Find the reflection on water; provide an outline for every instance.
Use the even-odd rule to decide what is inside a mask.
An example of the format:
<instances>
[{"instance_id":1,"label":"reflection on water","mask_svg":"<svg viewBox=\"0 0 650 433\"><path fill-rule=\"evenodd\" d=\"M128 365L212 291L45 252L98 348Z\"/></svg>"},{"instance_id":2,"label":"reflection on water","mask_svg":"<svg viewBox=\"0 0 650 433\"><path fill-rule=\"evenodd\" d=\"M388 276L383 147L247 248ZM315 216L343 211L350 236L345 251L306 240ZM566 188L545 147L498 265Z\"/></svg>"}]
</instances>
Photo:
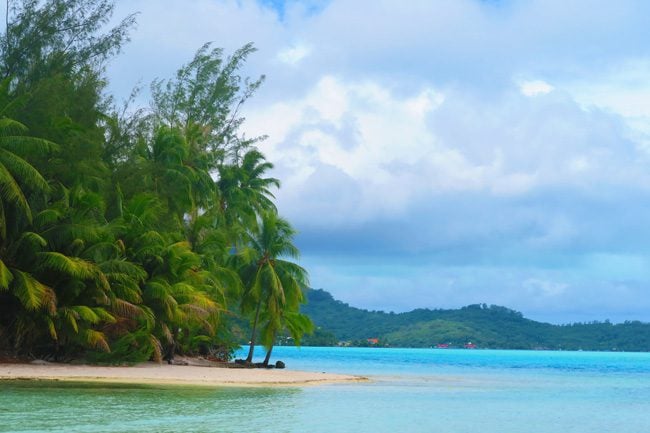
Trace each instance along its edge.
<instances>
[{"instance_id":1,"label":"reflection on water","mask_svg":"<svg viewBox=\"0 0 650 433\"><path fill-rule=\"evenodd\" d=\"M266 388L227 388L215 389L196 387L80 383L45 381L0 381L0 431L38 432L42 431L55 432L203 432L210 431L221 432L240 431L241 421L245 420L250 431L265 431L264 425L282 424L283 416L278 408L291 407L300 390L289 388L270 389Z\"/></svg>"}]
</instances>

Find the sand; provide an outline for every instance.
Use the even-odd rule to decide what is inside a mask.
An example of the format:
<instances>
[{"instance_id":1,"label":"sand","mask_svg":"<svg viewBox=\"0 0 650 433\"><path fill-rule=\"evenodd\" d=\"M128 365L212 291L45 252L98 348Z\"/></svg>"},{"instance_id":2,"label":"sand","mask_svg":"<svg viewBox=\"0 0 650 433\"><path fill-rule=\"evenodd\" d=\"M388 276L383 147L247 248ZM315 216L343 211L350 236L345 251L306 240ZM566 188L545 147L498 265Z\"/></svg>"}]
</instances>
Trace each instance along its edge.
<instances>
[{"instance_id":1,"label":"sand","mask_svg":"<svg viewBox=\"0 0 650 433\"><path fill-rule=\"evenodd\" d=\"M271 369L250 369L173 365L153 363L146 363L125 367L79 365L44 363L42 364L0 364L0 380L49 380L146 384L159 385L181 385L221 387L226 386L234 387L249 386L300 386L367 381L364 377L339 374Z\"/></svg>"}]
</instances>

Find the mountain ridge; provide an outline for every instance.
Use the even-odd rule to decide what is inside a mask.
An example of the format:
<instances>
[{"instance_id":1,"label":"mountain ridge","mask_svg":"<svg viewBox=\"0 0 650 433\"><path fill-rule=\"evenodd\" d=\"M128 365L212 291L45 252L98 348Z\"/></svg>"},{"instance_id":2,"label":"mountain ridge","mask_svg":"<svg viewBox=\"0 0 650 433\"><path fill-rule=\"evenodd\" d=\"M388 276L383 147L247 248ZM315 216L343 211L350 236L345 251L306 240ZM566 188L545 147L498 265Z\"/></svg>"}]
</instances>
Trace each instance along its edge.
<instances>
[{"instance_id":1,"label":"mountain ridge","mask_svg":"<svg viewBox=\"0 0 650 433\"><path fill-rule=\"evenodd\" d=\"M334 298L329 292L321 289L308 289L306 293L308 301L301 311L311 317L317 328L315 335L305 338L303 345L332 345L336 344L365 345L378 345L396 347L472 347L496 349L594 350L601 351L650 351L650 324L637 321L629 321L619 324L613 324L608 321L559 325L535 321L524 317L522 313L502 306L482 304L469 305L458 309L429 309L421 308L402 313L371 311L354 307Z\"/></svg>"}]
</instances>

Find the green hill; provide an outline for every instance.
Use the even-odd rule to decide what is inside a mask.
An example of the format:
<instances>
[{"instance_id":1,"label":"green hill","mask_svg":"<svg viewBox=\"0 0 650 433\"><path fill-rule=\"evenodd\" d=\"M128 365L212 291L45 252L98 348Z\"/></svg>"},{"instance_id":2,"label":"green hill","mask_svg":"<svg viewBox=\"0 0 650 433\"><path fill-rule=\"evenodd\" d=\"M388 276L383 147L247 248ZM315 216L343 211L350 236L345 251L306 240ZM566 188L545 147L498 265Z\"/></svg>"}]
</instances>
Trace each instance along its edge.
<instances>
[{"instance_id":1,"label":"green hill","mask_svg":"<svg viewBox=\"0 0 650 433\"><path fill-rule=\"evenodd\" d=\"M621 324L613 324L607 321L566 325L553 325L524 318L521 313L501 306L478 304L452 310L435 309L418 309L400 314L358 309L335 299L325 290L307 290L308 302L301 310L311 317L318 329L314 336L305 339L304 345L328 345L343 341L356 345L367 345L370 338L380 339L378 344L396 347L430 347L445 343L451 347L461 347L470 342L480 348L511 349L594 350L650 351L650 324L634 321Z\"/></svg>"}]
</instances>

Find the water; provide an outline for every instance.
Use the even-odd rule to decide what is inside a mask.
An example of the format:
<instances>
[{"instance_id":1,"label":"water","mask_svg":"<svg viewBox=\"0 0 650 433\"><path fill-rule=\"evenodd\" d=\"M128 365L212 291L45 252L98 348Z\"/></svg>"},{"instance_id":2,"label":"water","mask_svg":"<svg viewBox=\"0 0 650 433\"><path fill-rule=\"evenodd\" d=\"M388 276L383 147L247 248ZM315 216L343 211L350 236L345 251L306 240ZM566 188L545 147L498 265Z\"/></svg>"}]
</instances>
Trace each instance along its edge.
<instances>
[{"instance_id":1,"label":"water","mask_svg":"<svg viewBox=\"0 0 650 433\"><path fill-rule=\"evenodd\" d=\"M584 432L646 433L650 431L650 353L619 353L343 348L301 348L279 347L274 350L274 359L283 359L291 369L360 374L370 377L372 382L299 388L237 388L207 389L203 388L16 382L0 382L0 432L361 432L516 433Z\"/></svg>"}]
</instances>

